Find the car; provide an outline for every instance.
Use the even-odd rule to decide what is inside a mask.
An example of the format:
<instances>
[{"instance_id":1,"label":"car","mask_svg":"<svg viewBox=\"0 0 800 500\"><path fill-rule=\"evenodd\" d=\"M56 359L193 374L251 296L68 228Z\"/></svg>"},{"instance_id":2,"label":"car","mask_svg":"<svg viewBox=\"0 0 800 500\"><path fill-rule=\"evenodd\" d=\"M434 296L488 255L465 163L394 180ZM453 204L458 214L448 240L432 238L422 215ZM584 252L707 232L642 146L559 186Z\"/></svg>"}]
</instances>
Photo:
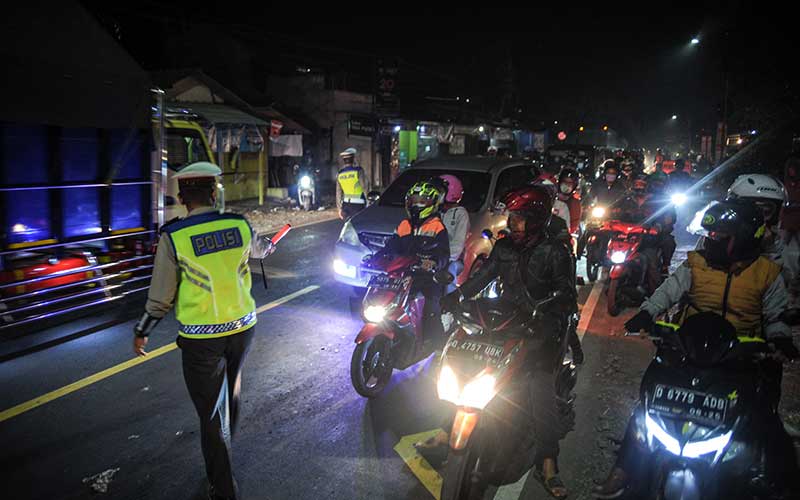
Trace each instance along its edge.
<instances>
[{"instance_id":1,"label":"car","mask_svg":"<svg viewBox=\"0 0 800 500\"><path fill-rule=\"evenodd\" d=\"M335 247L333 265L335 280L354 287L356 292L363 291L374 272L361 267L364 257L375 253L384 247L386 240L392 236L397 225L405 218L404 199L406 192L415 182L446 174L457 175L464 187L464 194L461 204L469 211L471 230L465 247L464 270L456 279L457 284L463 283L487 258L493 246L493 240L482 235L483 229L489 229L496 235L506 227L506 217L494 208L497 200L510 190L527 185L538 177L540 170L530 160L487 157L457 157L453 156L422 161L403 171L372 204L345 222Z\"/></svg>"}]
</instances>

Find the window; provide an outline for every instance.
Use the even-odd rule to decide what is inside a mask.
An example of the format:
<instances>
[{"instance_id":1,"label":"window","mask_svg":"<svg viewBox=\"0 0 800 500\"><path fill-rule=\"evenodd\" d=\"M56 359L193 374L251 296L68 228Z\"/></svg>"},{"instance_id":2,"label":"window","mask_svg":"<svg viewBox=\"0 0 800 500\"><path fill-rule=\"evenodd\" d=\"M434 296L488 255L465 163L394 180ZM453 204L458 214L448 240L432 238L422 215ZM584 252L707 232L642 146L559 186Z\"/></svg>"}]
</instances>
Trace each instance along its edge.
<instances>
[{"instance_id":1,"label":"window","mask_svg":"<svg viewBox=\"0 0 800 500\"><path fill-rule=\"evenodd\" d=\"M111 146L111 155L113 174L113 180L133 180L148 177L143 166L142 143L142 138L138 129L121 129L112 131Z\"/></svg>"},{"instance_id":2,"label":"window","mask_svg":"<svg viewBox=\"0 0 800 500\"><path fill-rule=\"evenodd\" d=\"M481 209L487 196L490 179L490 174L483 172L430 169L416 169L412 168L403 172L386 190L381 196L379 203L382 206L392 206L403 207L405 202L405 195L412 185L418 181L425 180L445 174L455 175L462 182L464 193L461 204L470 212L476 212Z\"/></svg>"},{"instance_id":3,"label":"window","mask_svg":"<svg viewBox=\"0 0 800 500\"><path fill-rule=\"evenodd\" d=\"M111 193L111 230L115 231L134 228L143 227L142 206L142 202L143 190L141 186L113 186Z\"/></svg>"},{"instance_id":4,"label":"window","mask_svg":"<svg viewBox=\"0 0 800 500\"><path fill-rule=\"evenodd\" d=\"M200 133L198 131L190 129L184 129L168 128L166 140L167 146L168 168L177 172L181 170L186 166L190 164L202 161L210 161Z\"/></svg>"},{"instance_id":5,"label":"window","mask_svg":"<svg viewBox=\"0 0 800 500\"><path fill-rule=\"evenodd\" d=\"M81 188L79 189L63 189L64 236L70 238L85 236L96 234L102 232L100 217L99 188Z\"/></svg>"},{"instance_id":6,"label":"window","mask_svg":"<svg viewBox=\"0 0 800 500\"><path fill-rule=\"evenodd\" d=\"M498 200L511 190L523 187L531 183L537 176L537 169L532 165L519 166L511 167L501 172L498 178L495 192L494 201Z\"/></svg>"},{"instance_id":7,"label":"window","mask_svg":"<svg viewBox=\"0 0 800 500\"><path fill-rule=\"evenodd\" d=\"M11 185L34 184L43 184L48 182L48 163L49 153L47 127L41 126L5 125L2 129L3 152L5 162L3 166L3 184Z\"/></svg>"},{"instance_id":8,"label":"window","mask_svg":"<svg viewBox=\"0 0 800 500\"><path fill-rule=\"evenodd\" d=\"M33 242L53 238L50 226L50 212L49 193L45 190L27 190L25 191L14 191L2 193L6 198L6 227L8 231L8 244Z\"/></svg>"}]
</instances>

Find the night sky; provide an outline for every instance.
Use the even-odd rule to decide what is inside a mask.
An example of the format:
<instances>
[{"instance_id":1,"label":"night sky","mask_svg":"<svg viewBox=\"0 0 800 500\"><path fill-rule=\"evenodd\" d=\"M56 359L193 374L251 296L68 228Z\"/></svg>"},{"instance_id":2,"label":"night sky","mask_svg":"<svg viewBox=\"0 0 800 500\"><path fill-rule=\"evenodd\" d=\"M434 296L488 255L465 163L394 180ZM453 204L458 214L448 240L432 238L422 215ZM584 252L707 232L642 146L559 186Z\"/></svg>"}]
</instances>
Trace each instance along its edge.
<instances>
[{"instance_id":1,"label":"night sky","mask_svg":"<svg viewBox=\"0 0 800 500\"><path fill-rule=\"evenodd\" d=\"M499 114L505 96L506 111L530 126L550 125L553 120L596 127L607 124L640 144L668 129L673 113L681 117L677 123L688 130L713 129L721 114L726 73L728 78L730 129L762 127L797 107L797 84L793 69L790 19L742 2L681 7L640 3L638 9L594 2L591 8L541 9L425 9L418 3L331 7L273 8L261 4L197 8L199 4L140 2L125 4L91 1L83 4L99 17L147 70L197 65L244 97L269 93L265 78L271 74L290 74L299 65L321 71L349 73L348 85L355 90L371 91L374 60L379 57L400 59L402 91L419 96L470 97L472 105ZM177 45L170 41L180 34L197 42ZM689 41L698 34L702 43L693 47ZM221 55L215 56L208 44L213 42Z\"/></svg>"}]
</instances>

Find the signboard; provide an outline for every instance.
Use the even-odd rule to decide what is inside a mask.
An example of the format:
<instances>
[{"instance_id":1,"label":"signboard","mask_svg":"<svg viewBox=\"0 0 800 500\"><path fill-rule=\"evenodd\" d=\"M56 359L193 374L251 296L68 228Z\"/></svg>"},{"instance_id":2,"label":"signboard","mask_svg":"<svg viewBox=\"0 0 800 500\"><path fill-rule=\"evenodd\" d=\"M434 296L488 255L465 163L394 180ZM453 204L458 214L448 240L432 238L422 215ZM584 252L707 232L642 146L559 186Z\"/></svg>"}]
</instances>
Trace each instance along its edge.
<instances>
[{"instance_id":1,"label":"signboard","mask_svg":"<svg viewBox=\"0 0 800 500\"><path fill-rule=\"evenodd\" d=\"M375 91L376 99L376 108L379 113L386 114L395 114L399 112L399 101L397 91L398 64L396 60L389 60L379 59L377 62L376 87Z\"/></svg>"},{"instance_id":2,"label":"signboard","mask_svg":"<svg viewBox=\"0 0 800 500\"><path fill-rule=\"evenodd\" d=\"M348 123L348 135L353 136L374 137L376 128L375 122L369 115L359 115L351 114Z\"/></svg>"}]
</instances>

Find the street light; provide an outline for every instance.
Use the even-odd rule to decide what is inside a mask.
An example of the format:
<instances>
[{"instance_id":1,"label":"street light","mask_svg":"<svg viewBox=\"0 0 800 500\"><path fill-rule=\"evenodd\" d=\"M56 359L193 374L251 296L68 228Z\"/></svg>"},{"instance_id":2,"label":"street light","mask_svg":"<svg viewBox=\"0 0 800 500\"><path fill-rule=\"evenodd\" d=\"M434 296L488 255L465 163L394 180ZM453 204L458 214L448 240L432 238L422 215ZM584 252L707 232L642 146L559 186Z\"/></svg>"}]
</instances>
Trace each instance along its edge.
<instances>
[{"instance_id":1,"label":"street light","mask_svg":"<svg viewBox=\"0 0 800 500\"><path fill-rule=\"evenodd\" d=\"M673 120L677 120L677 115L672 115L671 119Z\"/></svg>"},{"instance_id":2,"label":"street light","mask_svg":"<svg viewBox=\"0 0 800 500\"><path fill-rule=\"evenodd\" d=\"M700 41L698 37L694 37L691 41L692 46L693 45L696 45L700 43Z\"/></svg>"}]
</instances>

